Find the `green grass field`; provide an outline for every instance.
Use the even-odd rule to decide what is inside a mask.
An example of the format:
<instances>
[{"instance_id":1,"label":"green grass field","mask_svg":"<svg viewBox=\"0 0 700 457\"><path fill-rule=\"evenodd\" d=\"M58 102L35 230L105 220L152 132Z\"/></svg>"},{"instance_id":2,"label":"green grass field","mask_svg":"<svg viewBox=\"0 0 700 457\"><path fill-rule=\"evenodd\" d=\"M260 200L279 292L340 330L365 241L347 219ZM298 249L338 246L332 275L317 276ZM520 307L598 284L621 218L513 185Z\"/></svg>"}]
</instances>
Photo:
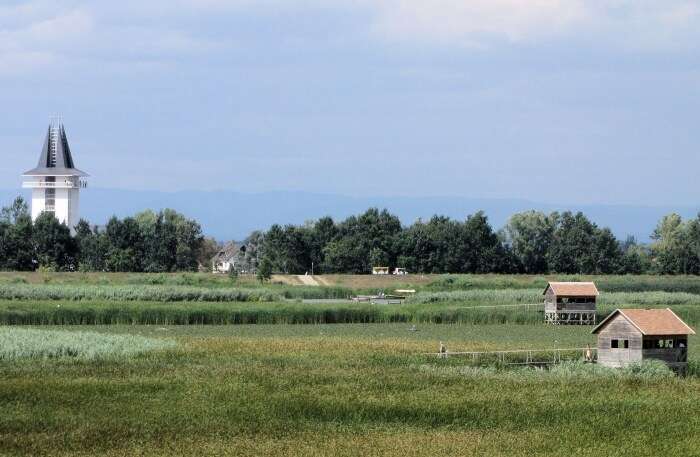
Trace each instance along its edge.
<instances>
[{"instance_id":1,"label":"green grass field","mask_svg":"<svg viewBox=\"0 0 700 457\"><path fill-rule=\"evenodd\" d=\"M439 339L455 350L580 346L593 340L585 328L511 325L476 326L422 325L413 333L404 325L355 325L263 326L90 327L91 331L173 340L177 347L114 360L28 359L0 366L0 453L4 455L488 455L500 456L525 455L697 455L700 426L700 379L575 376L560 376L547 371L465 370L468 362L455 356L446 360L420 354L435 350ZM65 327L64 332L82 331L85 327ZM692 358L698 359L694 338Z\"/></svg>"},{"instance_id":2,"label":"green grass field","mask_svg":"<svg viewBox=\"0 0 700 457\"><path fill-rule=\"evenodd\" d=\"M655 366L623 371L571 362L543 370L454 355L444 360L431 355L442 340L451 351L542 350L583 347L596 344L589 327L543 325L537 307L502 307L498 304L526 303L539 297L539 277L458 276L451 284L436 276L415 285L419 292L408 304L391 306L330 302L339 291L356 292L369 289L367 278L336 277L331 287L311 288L249 282L231 284L226 277L206 275L18 275L0 274L0 322L7 324L43 323L49 326L0 325L0 455L75 456L265 455L358 456L688 456L700 454L700 338L693 336L689 340L690 375L681 379ZM698 278L601 277L601 316L618 306L670 306L693 325L700 323L700 295L695 289ZM206 293L237 300L200 301ZM306 296L322 298L321 302L304 303ZM567 355L580 359L578 350Z\"/></svg>"}]
</instances>

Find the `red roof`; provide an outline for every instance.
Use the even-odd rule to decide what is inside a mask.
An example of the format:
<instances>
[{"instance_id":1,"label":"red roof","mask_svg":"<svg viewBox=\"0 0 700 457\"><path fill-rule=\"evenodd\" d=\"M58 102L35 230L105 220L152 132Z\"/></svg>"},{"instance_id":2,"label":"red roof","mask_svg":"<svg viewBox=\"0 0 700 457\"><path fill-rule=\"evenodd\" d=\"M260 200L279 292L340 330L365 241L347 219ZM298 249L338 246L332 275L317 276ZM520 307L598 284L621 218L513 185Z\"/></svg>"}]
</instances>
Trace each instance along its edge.
<instances>
[{"instance_id":1,"label":"red roof","mask_svg":"<svg viewBox=\"0 0 700 457\"><path fill-rule=\"evenodd\" d=\"M638 329L644 335L682 335L695 334L695 331L684 322L670 309L617 309L592 330L592 333L596 333L614 316L619 313Z\"/></svg>"},{"instance_id":2,"label":"red roof","mask_svg":"<svg viewBox=\"0 0 700 457\"><path fill-rule=\"evenodd\" d=\"M583 297L598 296L599 294L598 290L593 282L549 282L548 285L543 294L546 293L547 289L551 288L556 295L565 296L578 296Z\"/></svg>"}]
</instances>

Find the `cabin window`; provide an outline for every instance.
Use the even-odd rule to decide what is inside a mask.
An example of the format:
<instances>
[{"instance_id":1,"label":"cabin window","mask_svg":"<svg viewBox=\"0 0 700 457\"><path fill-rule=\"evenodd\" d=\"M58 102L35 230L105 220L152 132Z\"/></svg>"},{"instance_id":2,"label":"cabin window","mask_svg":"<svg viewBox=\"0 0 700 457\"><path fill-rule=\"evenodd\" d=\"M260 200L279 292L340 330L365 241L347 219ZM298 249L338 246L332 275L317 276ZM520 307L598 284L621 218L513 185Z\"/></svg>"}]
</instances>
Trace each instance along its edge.
<instances>
[{"instance_id":1,"label":"cabin window","mask_svg":"<svg viewBox=\"0 0 700 457\"><path fill-rule=\"evenodd\" d=\"M626 340L616 339L611 339L611 348L614 349L622 349L620 348L628 349L629 347L629 340L625 339Z\"/></svg>"},{"instance_id":2,"label":"cabin window","mask_svg":"<svg viewBox=\"0 0 700 457\"><path fill-rule=\"evenodd\" d=\"M658 348L662 349L667 348L674 348L673 339L658 339L655 347Z\"/></svg>"}]
</instances>

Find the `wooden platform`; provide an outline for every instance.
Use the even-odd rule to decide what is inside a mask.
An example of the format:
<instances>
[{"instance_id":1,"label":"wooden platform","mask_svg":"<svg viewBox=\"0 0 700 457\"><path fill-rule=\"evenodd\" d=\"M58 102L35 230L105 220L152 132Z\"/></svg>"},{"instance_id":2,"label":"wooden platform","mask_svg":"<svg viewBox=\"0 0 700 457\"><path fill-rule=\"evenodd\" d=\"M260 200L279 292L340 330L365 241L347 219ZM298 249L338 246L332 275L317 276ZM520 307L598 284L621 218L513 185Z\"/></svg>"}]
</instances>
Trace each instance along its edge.
<instances>
[{"instance_id":1,"label":"wooden platform","mask_svg":"<svg viewBox=\"0 0 700 457\"><path fill-rule=\"evenodd\" d=\"M562 361L581 360L585 360L586 356L586 351L589 350L591 355L591 362L596 361L596 348L591 347L589 348L563 348L510 350L496 351L480 351L433 353L424 353L424 355L432 355L443 358L457 356L470 358L473 363L477 364L491 361L507 365L520 365L541 366L561 363Z\"/></svg>"},{"instance_id":2,"label":"wooden platform","mask_svg":"<svg viewBox=\"0 0 700 457\"><path fill-rule=\"evenodd\" d=\"M597 314L595 310L571 310L551 311L545 310L544 317L546 323L557 325L596 325Z\"/></svg>"}]
</instances>

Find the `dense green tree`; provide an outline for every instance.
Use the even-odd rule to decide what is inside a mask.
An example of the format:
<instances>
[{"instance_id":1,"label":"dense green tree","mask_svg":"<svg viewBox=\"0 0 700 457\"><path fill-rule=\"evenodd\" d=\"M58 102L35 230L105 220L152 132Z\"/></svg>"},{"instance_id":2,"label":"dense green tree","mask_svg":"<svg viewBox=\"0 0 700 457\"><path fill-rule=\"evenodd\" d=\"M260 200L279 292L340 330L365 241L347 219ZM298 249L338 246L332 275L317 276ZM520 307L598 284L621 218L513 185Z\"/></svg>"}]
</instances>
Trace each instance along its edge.
<instances>
[{"instance_id":1,"label":"dense green tree","mask_svg":"<svg viewBox=\"0 0 700 457\"><path fill-rule=\"evenodd\" d=\"M460 254L462 265L459 272L473 273L504 272L509 262L507 258L507 252L504 248L498 236L492 229L483 211L479 211L473 215L469 215L464 225Z\"/></svg>"},{"instance_id":2,"label":"dense green tree","mask_svg":"<svg viewBox=\"0 0 700 457\"><path fill-rule=\"evenodd\" d=\"M105 233L109 244L105 265L107 271L124 272L143 271L142 262L144 258L143 245L143 237L138 222L133 217L128 217L121 220L113 216L108 222L105 229Z\"/></svg>"},{"instance_id":3,"label":"dense green tree","mask_svg":"<svg viewBox=\"0 0 700 457\"><path fill-rule=\"evenodd\" d=\"M315 222L310 232L310 250L311 248L310 257L313 267L313 271L316 273L323 273L324 269L325 259L324 248L337 236L338 230L335 223L331 217L323 217Z\"/></svg>"},{"instance_id":4,"label":"dense green tree","mask_svg":"<svg viewBox=\"0 0 700 457\"><path fill-rule=\"evenodd\" d=\"M166 238L167 240L172 230L174 229L175 249L175 263L171 267L171 271L196 271L198 266L197 257L203 241L201 226L194 220L188 219L173 210L167 209L163 213Z\"/></svg>"},{"instance_id":5,"label":"dense green tree","mask_svg":"<svg viewBox=\"0 0 700 457\"><path fill-rule=\"evenodd\" d=\"M212 270L212 259L223 246L215 239L211 237L205 237L202 241L199 249L196 256L196 259L201 269L208 272Z\"/></svg>"},{"instance_id":6,"label":"dense green tree","mask_svg":"<svg viewBox=\"0 0 700 457\"><path fill-rule=\"evenodd\" d=\"M700 274L700 222L697 218L690 221L684 222L680 216L674 213L663 217L659 222L652 235L653 242L651 246L654 272L664 274Z\"/></svg>"},{"instance_id":7,"label":"dense green tree","mask_svg":"<svg viewBox=\"0 0 700 457\"><path fill-rule=\"evenodd\" d=\"M66 225L59 222L52 213L44 212L38 216L34 223L32 234L33 247L36 262L39 268L47 269L53 271L71 271L76 269L77 263L76 257L78 252L76 241L71 235L70 230Z\"/></svg>"},{"instance_id":8,"label":"dense green tree","mask_svg":"<svg viewBox=\"0 0 700 457\"><path fill-rule=\"evenodd\" d=\"M283 228L275 223L266 234L264 238L264 245L263 249L267 258L271 262L273 271L288 274L303 274L311 269L311 261L312 241L311 229L307 227L300 227L288 225Z\"/></svg>"},{"instance_id":9,"label":"dense green tree","mask_svg":"<svg viewBox=\"0 0 700 457\"><path fill-rule=\"evenodd\" d=\"M636 239L632 236L628 236L621 244L621 248L623 253L621 261L621 273L630 274L639 274L651 272L651 262L648 248L637 243Z\"/></svg>"},{"instance_id":10,"label":"dense green tree","mask_svg":"<svg viewBox=\"0 0 700 457\"><path fill-rule=\"evenodd\" d=\"M106 271L106 259L109 248L109 243L105 234L98 231L97 227L91 227L87 221L81 219L76 226L76 240L78 247L78 263L80 271Z\"/></svg>"},{"instance_id":11,"label":"dense green tree","mask_svg":"<svg viewBox=\"0 0 700 457\"><path fill-rule=\"evenodd\" d=\"M398 236L402 229L400 220L386 210L380 211L376 208L372 208L359 216L352 216L339 224L337 233L333 241L327 244L323 252L324 258L323 270L329 272L366 273L370 272L373 265L370 258L372 252L385 252L387 264L395 264L397 257L397 248Z\"/></svg>"},{"instance_id":12,"label":"dense green tree","mask_svg":"<svg viewBox=\"0 0 700 457\"><path fill-rule=\"evenodd\" d=\"M552 217L538 211L528 211L513 215L509 220L503 230L506 245L510 246L514 257L517 262L520 272L532 274L539 274L548 272L547 255L551 245L555 229L556 214Z\"/></svg>"},{"instance_id":13,"label":"dense green tree","mask_svg":"<svg viewBox=\"0 0 700 457\"><path fill-rule=\"evenodd\" d=\"M402 232L399 237L400 259L399 265L413 272L434 273L459 272L462 266L460 258L460 245L462 237L462 224L443 216L433 216L427 224L419 220Z\"/></svg>"},{"instance_id":14,"label":"dense green tree","mask_svg":"<svg viewBox=\"0 0 700 457\"><path fill-rule=\"evenodd\" d=\"M556 224L550 247L547 254L548 265L551 272L574 274L606 274L617 273L622 270L622 260L623 254L620 244L608 228L600 229L580 212L574 215L570 212L566 212L560 215L553 215Z\"/></svg>"},{"instance_id":15,"label":"dense green tree","mask_svg":"<svg viewBox=\"0 0 700 457\"><path fill-rule=\"evenodd\" d=\"M551 272L570 274L593 272L596 266L590 254L594 243L595 226L580 212L574 215L570 212L566 212L560 215L553 214L556 225L551 244L547 254L547 264Z\"/></svg>"},{"instance_id":16,"label":"dense green tree","mask_svg":"<svg viewBox=\"0 0 700 457\"><path fill-rule=\"evenodd\" d=\"M4 222L8 224L16 224L20 217L30 216L28 205L25 200L21 197L16 197L12 204L6 207L0 208L0 222Z\"/></svg>"},{"instance_id":17,"label":"dense green tree","mask_svg":"<svg viewBox=\"0 0 700 457\"><path fill-rule=\"evenodd\" d=\"M258 266L256 275L258 279L261 283L267 281L269 281L272 275L273 269L273 265L270 259L264 256L260 262L259 266Z\"/></svg>"},{"instance_id":18,"label":"dense green tree","mask_svg":"<svg viewBox=\"0 0 700 457\"><path fill-rule=\"evenodd\" d=\"M11 205L0 210L0 269L7 270L30 271L36 269L35 253L32 238L33 226L26 202L21 197L17 197Z\"/></svg>"}]
</instances>

